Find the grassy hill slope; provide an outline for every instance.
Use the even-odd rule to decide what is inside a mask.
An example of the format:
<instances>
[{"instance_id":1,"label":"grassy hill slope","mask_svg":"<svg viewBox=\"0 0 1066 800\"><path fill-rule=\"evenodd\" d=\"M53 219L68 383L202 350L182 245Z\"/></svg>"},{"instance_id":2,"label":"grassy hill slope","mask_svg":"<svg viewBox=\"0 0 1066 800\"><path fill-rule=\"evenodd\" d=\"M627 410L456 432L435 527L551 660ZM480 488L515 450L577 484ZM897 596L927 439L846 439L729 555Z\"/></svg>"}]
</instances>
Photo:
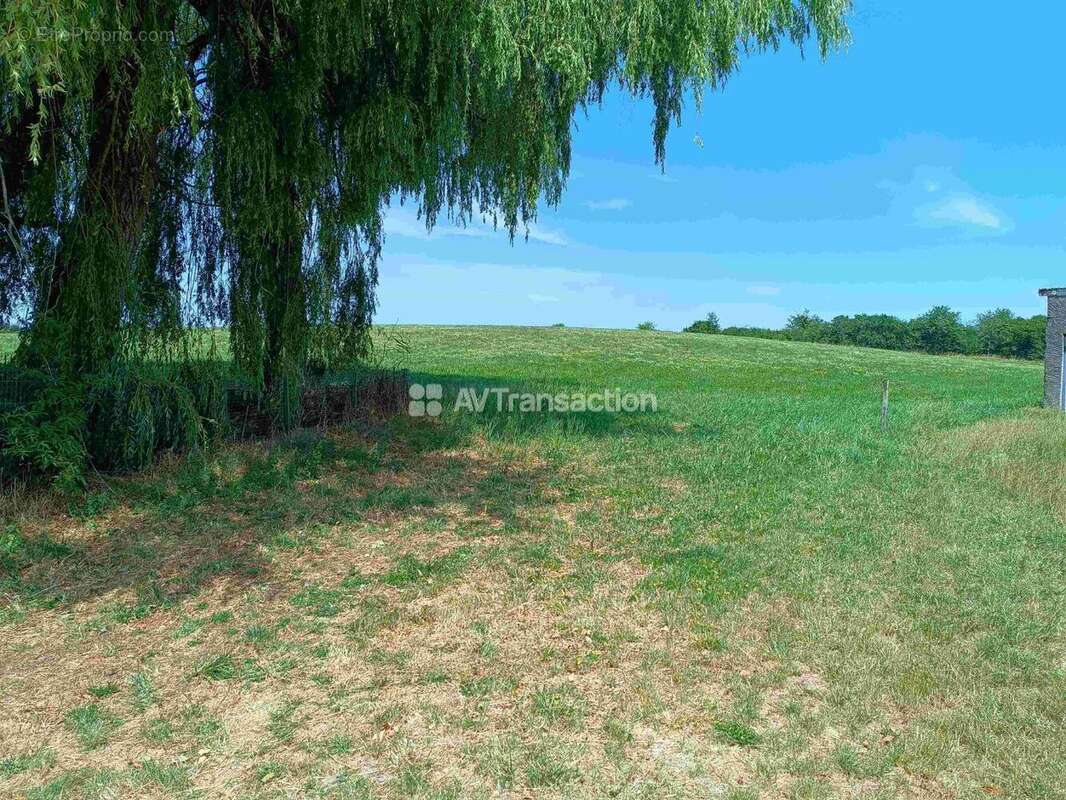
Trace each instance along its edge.
<instances>
[{"instance_id":1,"label":"grassy hill slope","mask_svg":"<svg viewBox=\"0 0 1066 800\"><path fill-rule=\"evenodd\" d=\"M695 335L561 329L400 327L380 331L416 380L445 385L444 413L437 419L397 419L377 428L294 435L275 443L237 446L110 483L68 508L51 498L10 499L3 568L0 650L0 793L182 795L279 797L489 797L500 791L549 797L1009 797L1060 798L1066 766L1066 500L1066 418L1039 410L1039 365ZM545 392L614 389L657 394L658 411L632 415L470 414L450 410L459 387L497 387ZM892 385L891 429L879 430L880 382Z\"/></svg>"}]
</instances>

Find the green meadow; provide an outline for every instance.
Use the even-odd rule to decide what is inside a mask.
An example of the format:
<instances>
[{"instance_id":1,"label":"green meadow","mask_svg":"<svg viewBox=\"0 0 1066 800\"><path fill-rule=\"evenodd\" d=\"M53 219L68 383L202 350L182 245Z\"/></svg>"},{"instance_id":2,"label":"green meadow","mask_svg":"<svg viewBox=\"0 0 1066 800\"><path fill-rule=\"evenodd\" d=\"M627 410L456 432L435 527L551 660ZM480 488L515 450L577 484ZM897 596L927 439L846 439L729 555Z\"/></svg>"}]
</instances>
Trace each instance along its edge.
<instances>
[{"instance_id":1,"label":"green meadow","mask_svg":"<svg viewBox=\"0 0 1066 800\"><path fill-rule=\"evenodd\" d=\"M0 332L0 363L7 361L13 354L17 346L18 339L16 334L5 332Z\"/></svg>"},{"instance_id":2,"label":"green meadow","mask_svg":"<svg viewBox=\"0 0 1066 800\"><path fill-rule=\"evenodd\" d=\"M412 380L446 388L440 417L403 417L167 458L143 475L95 477L91 493L73 498L42 492L6 495L0 540L0 795L13 797L392 798L1065 798L1066 770L1066 416L1040 410L1042 366L1026 362L923 355L693 334L497 327L386 327L379 330L387 363L409 369ZM462 387L558 392L615 390L656 394L657 410L630 414L456 413L451 402ZM881 383L890 382L889 429L880 428Z\"/></svg>"}]
</instances>

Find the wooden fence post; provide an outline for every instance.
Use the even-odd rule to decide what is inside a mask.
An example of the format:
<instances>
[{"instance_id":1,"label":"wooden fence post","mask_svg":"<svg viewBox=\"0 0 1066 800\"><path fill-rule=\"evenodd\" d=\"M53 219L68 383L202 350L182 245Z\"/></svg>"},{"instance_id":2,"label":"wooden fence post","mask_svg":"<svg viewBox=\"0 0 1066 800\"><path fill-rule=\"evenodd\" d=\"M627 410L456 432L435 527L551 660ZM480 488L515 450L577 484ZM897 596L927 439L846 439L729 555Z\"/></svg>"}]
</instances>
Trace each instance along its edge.
<instances>
[{"instance_id":1,"label":"wooden fence post","mask_svg":"<svg viewBox=\"0 0 1066 800\"><path fill-rule=\"evenodd\" d=\"M883 433L887 432L888 426L889 404L889 382L886 377L882 383L882 397L880 422L881 432Z\"/></svg>"}]
</instances>

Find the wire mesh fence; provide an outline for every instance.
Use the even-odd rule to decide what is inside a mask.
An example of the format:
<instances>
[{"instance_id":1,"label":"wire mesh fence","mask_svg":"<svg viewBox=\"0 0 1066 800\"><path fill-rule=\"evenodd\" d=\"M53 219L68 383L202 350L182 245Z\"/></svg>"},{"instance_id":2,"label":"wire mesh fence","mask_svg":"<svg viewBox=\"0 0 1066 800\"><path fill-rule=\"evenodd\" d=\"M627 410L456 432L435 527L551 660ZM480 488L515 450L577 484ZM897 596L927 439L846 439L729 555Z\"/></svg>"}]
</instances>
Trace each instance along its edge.
<instances>
[{"instance_id":1,"label":"wire mesh fence","mask_svg":"<svg viewBox=\"0 0 1066 800\"><path fill-rule=\"evenodd\" d=\"M26 372L8 363L1 363L0 368L0 413L16 410L32 403L43 387L43 383Z\"/></svg>"},{"instance_id":2,"label":"wire mesh fence","mask_svg":"<svg viewBox=\"0 0 1066 800\"><path fill-rule=\"evenodd\" d=\"M365 415L387 415L400 412L406 406L409 381L407 371L365 367L307 377L300 383L298 424L304 427L320 427L337 424ZM229 376L222 380L225 403L235 435L239 437L261 435L269 431L273 421L266 397L251 380L240 376ZM0 414L25 408L34 402L45 387L44 381L33 373L8 363L0 363Z\"/></svg>"}]
</instances>

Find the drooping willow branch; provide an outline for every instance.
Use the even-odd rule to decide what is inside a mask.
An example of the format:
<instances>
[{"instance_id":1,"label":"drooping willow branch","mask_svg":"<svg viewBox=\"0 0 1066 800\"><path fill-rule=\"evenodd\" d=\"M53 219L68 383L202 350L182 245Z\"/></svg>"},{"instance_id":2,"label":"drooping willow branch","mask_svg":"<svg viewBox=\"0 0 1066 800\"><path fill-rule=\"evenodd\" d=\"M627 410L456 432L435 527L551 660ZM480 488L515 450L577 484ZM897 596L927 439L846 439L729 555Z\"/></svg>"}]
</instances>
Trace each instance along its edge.
<instances>
[{"instance_id":1,"label":"drooping willow branch","mask_svg":"<svg viewBox=\"0 0 1066 800\"><path fill-rule=\"evenodd\" d=\"M667 132L687 99L721 87L748 52L815 39L822 55L846 41L849 0L290 0L96 0L76 5L30 0L0 9L0 94L0 150L8 192L4 215L21 248L7 236L0 247L0 315L30 309L23 357L89 373L116 359L137 359L180 344L191 326L226 325L236 361L248 378L275 396L278 418L291 419L291 388L308 369L327 369L366 355L374 308L384 206L394 197L414 199L430 226L441 213L467 219L476 209L499 220L511 235L534 219L539 203L558 203L568 176L574 114L598 102L610 87L652 100L652 153L662 162ZM116 31L128 34L110 40L38 38L40 27L55 31Z\"/></svg>"}]
</instances>

